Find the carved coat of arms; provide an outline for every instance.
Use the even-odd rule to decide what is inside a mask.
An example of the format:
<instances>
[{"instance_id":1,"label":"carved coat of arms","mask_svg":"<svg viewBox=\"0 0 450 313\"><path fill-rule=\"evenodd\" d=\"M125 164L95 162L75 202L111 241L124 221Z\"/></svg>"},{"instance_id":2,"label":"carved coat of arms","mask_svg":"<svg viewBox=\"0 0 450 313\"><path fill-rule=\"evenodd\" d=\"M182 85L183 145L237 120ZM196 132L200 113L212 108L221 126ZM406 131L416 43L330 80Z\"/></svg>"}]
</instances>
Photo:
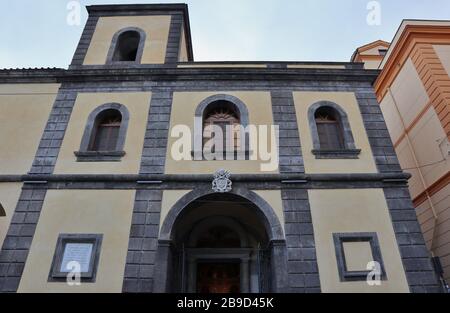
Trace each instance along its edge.
<instances>
[{"instance_id":1,"label":"carved coat of arms","mask_svg":"<svg viewBox=\"0 0 450 313\"><path fill-rule=\"evenodd\" d=\"M214 175L214 179L212 183L212 187L213 191L220 193L226 193L231 191L232 189L232 181L230 180L231 174L229 171L225 170L218 170Z\"/></svg>"}]
</instances>

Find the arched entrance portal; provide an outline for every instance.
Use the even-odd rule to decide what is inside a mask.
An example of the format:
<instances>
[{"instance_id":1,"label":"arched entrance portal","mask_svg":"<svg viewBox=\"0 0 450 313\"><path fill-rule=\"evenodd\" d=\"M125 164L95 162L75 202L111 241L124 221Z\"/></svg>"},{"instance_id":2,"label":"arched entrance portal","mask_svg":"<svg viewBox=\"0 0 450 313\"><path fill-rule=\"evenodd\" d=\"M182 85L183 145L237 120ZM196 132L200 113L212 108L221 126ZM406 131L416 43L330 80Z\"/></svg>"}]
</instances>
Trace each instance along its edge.
<instances>
[{"instance_id":1,"label":"arched entrance portal","mask_svg":"<svg viewBox=\"0 0 450 313\"><path fill-rule=\"evenodd\" d=\"M196 190L180 200L170 212L162 226L157 256L157 266L154 286L156 292L223 293L254 293L283 291L286 275L286 250L283 232L276 216L268 204L254 193L247 190L240 190L242 194L237 194L238 190L225 194L207 192L203 193Z\"/></svg>"}]
</instances>

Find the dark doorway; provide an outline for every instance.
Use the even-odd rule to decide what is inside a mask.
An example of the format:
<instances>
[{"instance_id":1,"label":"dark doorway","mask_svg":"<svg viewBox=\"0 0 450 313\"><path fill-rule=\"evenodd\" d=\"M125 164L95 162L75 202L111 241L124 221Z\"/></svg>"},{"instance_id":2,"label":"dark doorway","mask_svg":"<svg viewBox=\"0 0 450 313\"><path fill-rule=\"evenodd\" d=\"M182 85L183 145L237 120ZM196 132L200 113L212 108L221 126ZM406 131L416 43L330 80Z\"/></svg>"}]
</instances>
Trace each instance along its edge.
<instances>
[{"instance_id":1,"label":"dark doorway","mask_svg":"<svg viewBox=\"0 0 450 313\"><path fill-rule=\"evenodd\" d=\"M263 218L258 213L258 209L250 202L237 196L229 194L221 195L214 194L200 198L186 207L184 213L177 223L174 233L173 266L175 274L172 283L174 287L174 291L192 293L252 293L269 292L271 275L270 264L270 254L264 252L268 251L268 238Z\"/></svg>"},{"instance_id":2,"label":"dark doorway","mask_svg":"<svg viewBox=\"0 0 450 313\"><path fill-rule=\"evenodd\" d=\"M217 263L198 263L197 268L197 292L205 294L215 294L240 293L240 261L235 262Z\"/></svg>"}]
</instances>

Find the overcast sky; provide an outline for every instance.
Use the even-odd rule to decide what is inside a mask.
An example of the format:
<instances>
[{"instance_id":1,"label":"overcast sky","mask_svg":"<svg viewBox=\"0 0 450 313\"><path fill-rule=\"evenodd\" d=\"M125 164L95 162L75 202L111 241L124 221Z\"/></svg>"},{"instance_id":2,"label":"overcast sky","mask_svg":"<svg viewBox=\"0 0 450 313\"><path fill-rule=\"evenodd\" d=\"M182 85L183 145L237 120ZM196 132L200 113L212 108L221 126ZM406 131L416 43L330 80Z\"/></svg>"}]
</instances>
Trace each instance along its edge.
<instances>
[{"instance_id":1,"label":"overcast sky","mask_svg":"<svg viewBox=\"0 0 450 313\"><path fill-rule=\"evenodd\" d=\"M366 18L372 11L367 10L368 0L184 0L189 6L195 61L219 61L243 60L274 61L348 61L356 47L378 39L391 40L402 20L406 18L423 19L441 19L450 20L450 0L380 0L381 10L381 25L369 25ZM0 68L21 67L67 67L71 60L87 17L86 9L82 8L81 24L77 26L69 26L66 20L68 12L67 5L71 0L0 0ZM79 0L82 6L96 4L131 3L167 3L184 1L158 0Z\"/></svg>"}]
</instances>

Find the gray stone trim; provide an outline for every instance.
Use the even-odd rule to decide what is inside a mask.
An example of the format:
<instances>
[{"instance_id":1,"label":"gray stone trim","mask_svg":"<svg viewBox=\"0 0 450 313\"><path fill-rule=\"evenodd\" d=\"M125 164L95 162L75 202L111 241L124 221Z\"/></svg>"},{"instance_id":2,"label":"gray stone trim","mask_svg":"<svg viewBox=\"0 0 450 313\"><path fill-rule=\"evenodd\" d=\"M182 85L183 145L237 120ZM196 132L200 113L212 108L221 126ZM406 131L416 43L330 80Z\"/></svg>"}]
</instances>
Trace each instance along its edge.
<instances>
[{"instance_id":1,"label":"gray stone trim","mask_svg":"<svg viewBox=\"0 0 450 313\"><path fill-rule=\"evenodd\" d=\"M368 88L357 90L356 95L359 106L369 141L374 158L379 172L382 173L389 173L402 172L400 165L381 110L371 86L366 87Z\"/></svg>"},{"instance_id":2,"label":"gray stone trim","mask_svg":"<svg viewBox=\"0 0 450 313\"><path fill-rule=\"evenodd\" d=\"M441 285L432 265L431 256L426 246L413 204L412 203L409 191L407 187L400 188L385 188L384 191L386 199L393 225L404 269L411 293L437 293L442 292Z\"/></svg>"},{"instance_id":3,"label":"gray stone trim","mask_svg":"<svg viewBox=\"0 0 450 313\"><path fill-rule=\"evenodd\" d=\"M193 53L190 27L188 6L185 4L133 4L129 5L100 5L86 6L90 16L139 16L162 15L181 15L183 24L185 30L186 42L188 54L188 58L191 62L193 59Z\"/></svg>"},{"instance_id":4,"label":"gray stone trim","mask_svg":"<svg viewBox=\"0 0 450 313\"><path fill-rule=\"evenodd\" d=\"M135 27L127 27L122 29L114 34L109 50L107 55L106 64L118 64L127 66L131 64L140 64L144 50L146 39L146 33L142 29ZM116 51L119 37L124 33L131 31L139 33L140 39L137 52L135 61L113 61L113 58Z\"/></svg>"},{"instance_id":5,"label":"gray stone trim","mask_svg":"<svg viewBox=\"0 0 450 313\"><path fill-rule=\"evenodd\" d=\"M328 101L320 101L310 106L308 110L308 120L309 124L314 148L313 153L319 158L327 158L329 159L334 157L339 158L357 158L361 150L357 149L356 148L350 124L346 113L340 106L335 103ZM343 134L345 149L344 151L334 150L329 153L322 153L323 150L321 149L317 126L315 119L315 114L317 110L324 107L329 107L335 110L340 116L340 120L339 120Z\"/></svg>"},{"instance_id":6,"label":"gray stone trim","mask_svg":"<svg viewBox=\"0 0 450 313\"><path fill-rule=\"evenodd\" d=\"M281 191L282 197L285 225L286 238L288 258L287 264L289 281L289 292L298 293L320 293L321 289L317 262L316 249L312 219L308 193L306 189L284 188Z\"/></svg>"},{"instance_id":7,"label":"gray stone trim","mask_svg":"<svg viewBox=\"0 0 450 313\"><path fill-rule=\"evenodd\" d=\"M162 190L137 190L133 212L127 257L126 262L123 287L122 290L127 293L138 293L136 292L148 293L153 292L154 272L156 261L156 254L161 206L162 194Z\"/></svg>"},{"instance_id":8,"label":"gray stone trim","mask_svg":"<svg viewBox=\"0 0 450 313\"><path fill-rule=\"evenodd\" d=\"M65 282L67 278L68 273L59 271L62 263L65 245L68 243L89 243L93 244L93 249L90 260L89 271L86 273L80 273L81 282L86 283L94 283L96 279L97 272L103 236L102 234L60 234L58 238L52 263L49 275L48 282Z\"/></svg>"},{"instance_id":9,"label":"gray stone trim","mask_svg":"<svg viewBox=\"0 0 450 313\"><path fill-rule=\"evenodd\" d=\"M24 183L23 188L13 215L9 227L0 255L0 292L16 292L18 288L23 271L35 232L44 200L47 190L47 184L36 184ZM54 104L42 136L29 176L45 174L44 175L52 174L55 166L57 157L61 146L76 97L76 92L65 90L62 85Z\"/></svg>"},{"instance_id":10,"label":"gray stone trim","mask_svg":"<svg viewBox=\"0 0 450 313\"><path fill-rule=\"evenodd\" d=\"M173 93L170 91L154 90L152 94L148 116L147 128L146 130L142 155L140 173L142 175L159 175L164 174L166 156L169 134L170 121Z\"/></svg>"},{"instance_id":11,"label":"gray stone trim","mask_svg":"<svg viewBox=\"0 0 450 313\"><path fill-rule=\"evenodd\" d=\"M347 267L346 258L343 244L350 242L368 242L371 248L373 260L370 260L376 262L380 265L380 279L385 280L387 279L380 247L377 234L375 233L333 233L333 240L335 248L337 263L341 282L356 281L367 281L369 275L371 271L349 271Z\"/></svg>"},{"instance_id":12,"label":"gray stone trim","mask_svg":"<svg viewBox=\"0 0 450 313\"><path fill-rule=\"evenodd\" d=\"M78 66L82 66L89 47L99 19L99 16L89 15L89 16L82 34L77 47L70 66L69 65L69 69Z\"/></svg>"},{"instance_id":13,"label":"gray stone trim","mask_svg":"<svg viewBox=\"0 0 450 313\"><path fill-rule=\"evenodd\" d=\"M36 174L31 175L0 175L0 182L48 182L127 182L150 181L157 181L170 183L191 182L211 182L211 175L199 174L191 174L187 175L177 174L141 174L137 175L129 174L46 174L42 175ZM342 182L346 183L363 182L376 182L395 183L405 187L411 175L406 173L380 173L358 174L296 174L284 173L282 174L233 174L233 181L240 182L273 182L289 184L305 184L309 182L327 182L331 183Z\"/></svg>"},{"instance_id":14,"label":"gray stone trim","mask_svg":"<svg viewBox=\"0 0 450 313\"><path fill-rule=\"evenodd\" d=\"M51 112L41 140L31 169L29 174L52 174L54 169L59 151L70 117L77 94L76 92L65 90L61 88L57 96Z\"/></svg>"},{"instance_id":15,"label":"gray stone trim","mask_svg":"<svg viewBox=\"0 0 450 313\"><path fill-rule=\"evenodd\" d=\"M89 151L75 151L74 153L77 158L77 162L120 162L123 157L127 153L124 151L113 151L109 152Z\"/></svg>"},{"instance_id":16,"label":"gray stone trim","mask_svg":"<svg viewBox=\"0 0 450 313\"><path fill-rule=\"evenodd\" d=\"M272 91L271 93L274 124L279 126L279 141L278 145L279 151L279 169L280 173L303 173L305 172L300 140L297 120L292 91Z\"/></svg>"},{"instance_id":17,"label":"gray stone trim","mask_svg":"<svg viewBox=\"0 0 450 313\"><path fill-rule=\"evenodd\" d=\"M9 226L9 228L0 253L0 292L16 292L18 288L37 225L45 196L47 191L45 186L33 185L24 184L23 188Z\"/></svg>"},{"instance_id":18,"label":"gray stone trim","mask_svg":"<svg viewBox=\"0 0 450 313\"><path fill-rule=\"evenodd\" d=\"M209 105L217 101L226 101L232 103L235 107L236 111L239 113L240 123L245 130L249 124L249 115L247 107L241 100L234 96L225 94L218 94L209 97L203 100L197 107L195 113L194 138L193 149L194 159L199 161L203 160L203 123L205 112ZM249 155L249 145L250 141L248 132L246 132L242 135L241 133L241 138L245 138L244 140L245 144L244 151L234 151L237 153L236 156L240 156L247 159Z\"/></svg>"},{"instance_id":19,"label":"gray stone trim","mask_svg":"<svg viewBox=\"0 0 450 313\"><path fill-rule=\"evenodd\" d=\"M272 267L271 288L273 292L286 292L288 277L287 279L286 260L287 254L283 230L277 217L270 205L255 193L240 185L235 185L233 189L230 193L240 196L255 204L259 211L267 230L269 239L271 242L271 261ZM171 291L171 274L167 270L171 268L172 248L172 236L175 224L177 220L182 214L183 210L192 202L202 197L214 193L209 185L204 185L195 189L180 199L171 209L165 219L160 229L157 253L157 259L155 273L154 292L158 293Z\"/></svg>"},{"instance_id":20,"label":"gray stone trim","mask_svg":"<svg viewBox=\"0 0 450 313\"><path fill-rule=\"evenodd\" d=\"M183 23L183 16L180 14L171 14L171 20L168 39L167 43L165 61L166 64L176 64L179 59L179 54L180 50L181 38Z\"/></svg>"},{"instance_id":21,"label":"gray stone trim","mask_svg":"<svg viewBox=\"0 0 450 313\"><path fill-rule=\"evenodd\" d=\"M153 288L155 260L157 246L162 197L162 190L137 190L135 199L125 271L123 287L123 292L152 292ZM164 171L168 138L169 134L170 118L173 93L169 91L164 91L154 90L152 94L142 155L140 173L142 175L152 175L159 176L163 175ZM143 178L134 181L152 181L152 179ZM155 184L150 185L153 189Z\"/></svg>"},{"instance_id":22,"label":"gray stone trim","mask_svg":"<svg viewBox=\"0 0 450 313\"><path fill-rule=\"evenodd\" d=\"M124 148L129 120L129 111L124 105L116 103L107 103L98 107L89 115L83 135L79 150L78 152L74 152L77 157L77 161L81 162L100 161L120 161L121 157L125 155ZM96 120L99 114L110 109L116 110L121 113L122 119L115 151L90 151L89 148L93 139L96 126Z\"/></svg>"},{"instance_id":23,"label":"gray stone trim","mask_svg":"<svg viewBox=\"0 0 450 313\"><path fill-rule=\"evenodd\" d=\"M108 65L72 66L67 70L12 70L0 71L0 83L38 82L47 81L53 81L69 83L82 82L116 82L148 82L169 82L179 85L181 81L202 81L211 85L216 81L221 81L221 87L232 85L231 82L239 83L242 87L250 84L253 89L257 88L258 84L263 84L266 91L271 86L286 88L286 81L289 87L299 89L320 90L324 87L328 87L333 91L354 91L356 86L365 83L369 85L377 78L377 72L355 69L325 69L303 68L290 68L286 69L274 68L204 68L200 67L188 68L178 68L173 64L160 65L150 64L133 65L127 66ZM192 84L189 89L198 89L202 85ZM345 89L345 83L350 84Z\"/></svg>"},{"instance_id":24,"label":"gray stone trim","mask_svg":"<svg viewBox=\"0 0 450 313\"><path fill-rule=\"evenodd\" d=\"M312 150L312 153L315 155L316 159L357 159L361 152L361 149L348 149L344 150Z\"/></svg>"},{"instance_id":25,"label":"gray stone trim","mask_svg":"<svg viewBox=\"0 0 450 313\"><path fill-rule=\"evenodd\" d=\"M255 193L242 186L235 186L230 193L241 197L255 204L259 209L262 216L264 217L268 234L270 240L284 240L284 234L283 229L274 211L267 202ZM195 189L180 199L171 209L168 213L161 227L159 239L161 240L168 241L172 240L172 234L175 223L186 206L198 199L207 195L213 194L215 193L210 186L202 186Z\"/></svg>"}]
</instances>

